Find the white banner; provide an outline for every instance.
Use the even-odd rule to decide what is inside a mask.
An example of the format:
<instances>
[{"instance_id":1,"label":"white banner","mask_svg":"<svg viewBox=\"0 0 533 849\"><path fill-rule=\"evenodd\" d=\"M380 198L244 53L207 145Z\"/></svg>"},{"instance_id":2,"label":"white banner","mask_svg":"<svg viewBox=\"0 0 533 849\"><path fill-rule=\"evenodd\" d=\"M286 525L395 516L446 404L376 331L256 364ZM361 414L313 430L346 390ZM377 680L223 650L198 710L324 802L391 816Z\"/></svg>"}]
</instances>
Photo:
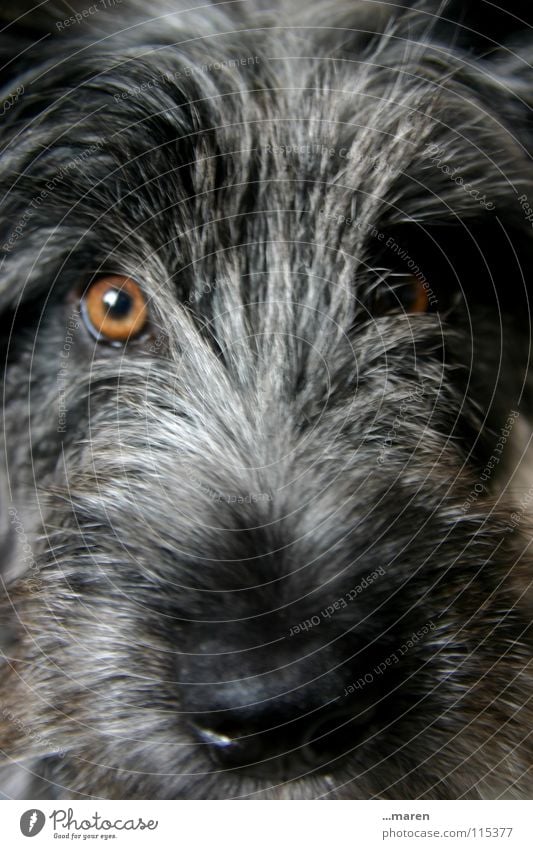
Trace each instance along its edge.
<instances>
[{"instance_id":1,"label":"white banner","mask_svg":"<svg viewBox=\"0 0 533 849\"><path fill-rule=\"evenodd\" d=\"M315 801L285 802L255 801L238 802L218 801L69 801L50 802L5 801L0 804L2 845L8 849L31 846L35 849L72 844L121 847L185 847L189 849L289 849L299 847L307 849L370 849L374 847L455 847L518 847L522 849L533 847L532 824L533 802L510 801L492 802Z\"/></svg>"}]
</instances>

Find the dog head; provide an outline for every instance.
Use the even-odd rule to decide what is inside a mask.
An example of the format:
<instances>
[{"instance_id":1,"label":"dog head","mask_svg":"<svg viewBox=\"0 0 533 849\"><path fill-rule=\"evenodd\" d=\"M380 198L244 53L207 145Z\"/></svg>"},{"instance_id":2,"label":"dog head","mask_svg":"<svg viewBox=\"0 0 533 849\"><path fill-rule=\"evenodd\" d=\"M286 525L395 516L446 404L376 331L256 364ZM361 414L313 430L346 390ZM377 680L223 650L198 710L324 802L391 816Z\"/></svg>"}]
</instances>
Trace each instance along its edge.
<instances>
[{"instance_id":1,"label":"dog head","mask_svg":"<svg viewBox=\"0 0 533 849\"><path fill-rule=\"evenodd\" d=\"M496 49L482 59L490 33L468 54L450 21L437 18L432 3L410 10L371 3L332 3L287 12L282 24L258 11L184 13L162 6L149 22L132 6L14 23L3 46L7 65L0 165L3 194L1 303L3 319L5 477L11 501L5 547L5 620L11 622L3 682L3 748L39 794L175 798L284 797L289 798L448 797L527 793L530 753L522 741L529 727L528 608L523 598L525 521L510 523L515 504L497 483L505 448L527 403L529 318L526 267L532 256L527 204L533 201L526 40L518 34L514 53Z\"/></svg>"}]
</instances>

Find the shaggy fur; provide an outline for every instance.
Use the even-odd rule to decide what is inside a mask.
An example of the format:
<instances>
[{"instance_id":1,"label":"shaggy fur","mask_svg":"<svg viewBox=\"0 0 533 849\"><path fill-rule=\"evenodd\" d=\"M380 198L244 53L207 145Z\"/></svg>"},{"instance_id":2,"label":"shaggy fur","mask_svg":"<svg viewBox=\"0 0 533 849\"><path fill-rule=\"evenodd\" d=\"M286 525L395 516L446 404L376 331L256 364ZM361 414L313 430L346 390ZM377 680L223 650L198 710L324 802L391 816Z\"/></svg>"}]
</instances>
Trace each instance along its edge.
<instances>
[{"instance_id":1,"label":"shaggy fur","mask_svg":"<svg viewBox=\"0 0 533 849\"><path fill-rule=\"evenodd\" d=\"M5 796L135 798L518 798L533 793L531 615L528 492L513 486L518 434L527 447L531 412L529 278L533 255L532 41L524 23L503 13L492 21L473 3L288 2L270 10L251 1L182 12L179 4L125 2L76 17L52 3L27 14L8 3L0 42L4 104L0 132L3 407L2 642L0 697L1 788ZM80 296L93 277L112 271L138 279L150 304L150 333L120 348L94 342L79 312ZM411 274L424 284L431 310L413 316L394 293Z\"/></svg>"}]
</instances>

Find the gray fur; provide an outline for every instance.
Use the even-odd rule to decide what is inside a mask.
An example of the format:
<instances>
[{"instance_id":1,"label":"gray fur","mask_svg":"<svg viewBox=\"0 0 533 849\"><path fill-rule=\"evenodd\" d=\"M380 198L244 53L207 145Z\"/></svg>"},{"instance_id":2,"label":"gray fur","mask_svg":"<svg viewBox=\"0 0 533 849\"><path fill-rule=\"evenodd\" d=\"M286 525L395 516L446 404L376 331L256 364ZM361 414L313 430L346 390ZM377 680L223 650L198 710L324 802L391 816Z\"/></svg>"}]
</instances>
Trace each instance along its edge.
<instances>
[{"instance_id":1,"label":"gray fur","mask_svg":"<svg viewBox=\"0 0 533 849\"><path fill-rule=\"evenodd\" d=\"M531 793L531 611L528 519L509 529L516 498L502 480L500 455L519 413L530 417L528 277L532 228L517 197L533 198L530 37L510 30L511 49L465 49L459 28L446 26L446 5L327 1L264 10L248 1L184 13L167 4L129 3L59 30L57 7L9 24L1 40L5 94L25 88L2 117L0 158L4 391L4 655L0 701L0 740L6 763L0 786L5 796L135 798L528 798ZM150 338L118 349L95 343L83 324L76 292L103 270L131 275L142 284L151 308ZM429 284L437 307L426 315L378 312L381 294L416 267ZM259 746L255 764L223 764L198 730L207 727Z\"/></svg>"}]
</instances>

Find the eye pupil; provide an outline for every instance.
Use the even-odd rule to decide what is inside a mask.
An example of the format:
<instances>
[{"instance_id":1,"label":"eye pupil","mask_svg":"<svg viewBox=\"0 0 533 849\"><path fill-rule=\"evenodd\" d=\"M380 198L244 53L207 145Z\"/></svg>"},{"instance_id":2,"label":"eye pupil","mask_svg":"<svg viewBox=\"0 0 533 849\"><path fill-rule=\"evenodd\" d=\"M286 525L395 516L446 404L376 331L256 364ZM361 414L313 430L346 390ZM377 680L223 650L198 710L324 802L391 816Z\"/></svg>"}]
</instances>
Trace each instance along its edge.
<instances>
[{"instance_id":1,"label":"eye pupil","mask_svg":"<svg viewBox=\"0 0 533 849\"><path fill-rule=\"evenodd\" d=\"M84 293L81 302L81 312L87 329L97 341L120 345L140 338L148 323L148 305L141 287L134 279L121 275L107 275L93 282Z\"/></svg>"},{"instance_id":2,"label":"eye pupil","mask_svg":"<svg viewBox=\"0 0 533 849\"><path fill-rule=\"evenodd\" d=\"M109 289L104 295L102 300L109 312L110 317L117 320L127 317L131 312L133 304L133 299L125 290Z\"/></svg>"}]
</instances>

